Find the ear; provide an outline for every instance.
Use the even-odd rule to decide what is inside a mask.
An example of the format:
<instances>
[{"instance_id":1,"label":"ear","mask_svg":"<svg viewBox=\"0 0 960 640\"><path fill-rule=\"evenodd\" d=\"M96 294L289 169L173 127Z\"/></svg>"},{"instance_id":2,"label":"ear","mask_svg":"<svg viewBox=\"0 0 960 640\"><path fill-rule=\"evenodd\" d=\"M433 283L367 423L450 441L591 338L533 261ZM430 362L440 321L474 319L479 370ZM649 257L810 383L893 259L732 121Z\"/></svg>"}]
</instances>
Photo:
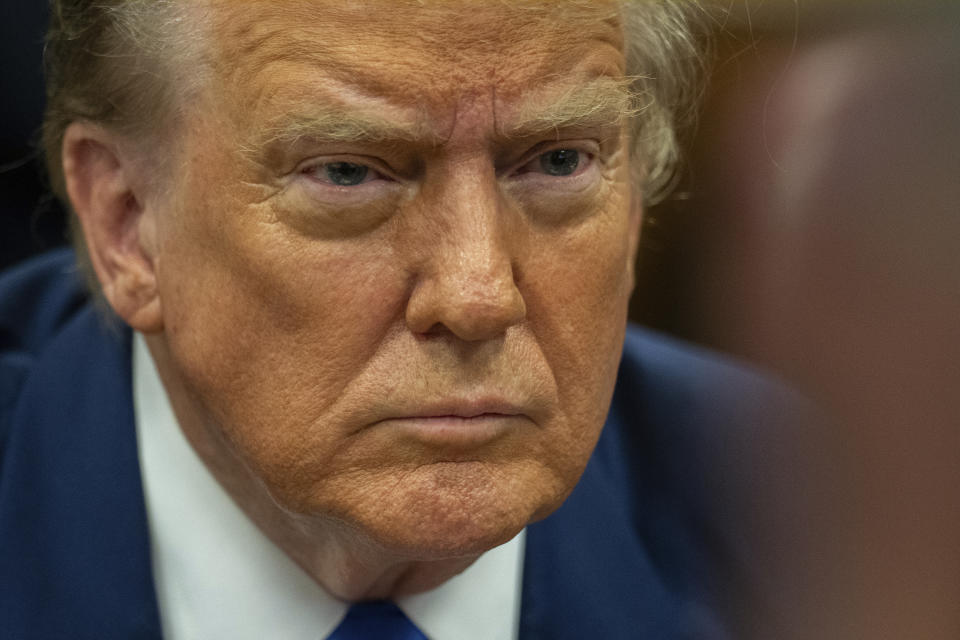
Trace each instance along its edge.
<instances>
[{"instance_id":1,"label":"ear","mask_svg":"<svg viewBox=\"0 0 960 640\"><path fill-rule=\"evenodd\" d=\"M75 122L67 127L63 138L62 159L67 193L81 224L91 261L107 301L120 318L133 328L144 333L158 333L163 327L156 273L154 212L145 209L145 194L134 163L122 153L120 137L91 123Z\"/></svg>"}]
</instances>

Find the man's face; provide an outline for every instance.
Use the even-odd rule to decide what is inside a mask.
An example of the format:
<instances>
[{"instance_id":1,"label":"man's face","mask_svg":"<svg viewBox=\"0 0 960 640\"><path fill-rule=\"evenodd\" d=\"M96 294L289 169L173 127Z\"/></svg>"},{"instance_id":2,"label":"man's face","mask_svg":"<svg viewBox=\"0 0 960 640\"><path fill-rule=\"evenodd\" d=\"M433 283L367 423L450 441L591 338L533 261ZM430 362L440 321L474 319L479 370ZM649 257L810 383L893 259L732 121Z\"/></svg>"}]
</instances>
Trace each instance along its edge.
<instances>
[{"instance_id":1,"label":"man's face","mask_svg":"<svg viewBox=\"0 0 960 640\"><path fill-rule=\"evenodd\" d=\"M211 78L186 117L181 168L173 184L170 209L157 216L157 260L166 349L187 390L185 407L258 477L277 503L299 519L338 520L392 549L430 557L483 551L556 508L576 483L599 435L612 392L623 336L639 212L631 203L627 144L619 109L624 67L620 27L611 4L586 2L558 17L558 3L342 1L297 0L289 2L216 2L209 13Z\"/></svg>"}]
</instances>

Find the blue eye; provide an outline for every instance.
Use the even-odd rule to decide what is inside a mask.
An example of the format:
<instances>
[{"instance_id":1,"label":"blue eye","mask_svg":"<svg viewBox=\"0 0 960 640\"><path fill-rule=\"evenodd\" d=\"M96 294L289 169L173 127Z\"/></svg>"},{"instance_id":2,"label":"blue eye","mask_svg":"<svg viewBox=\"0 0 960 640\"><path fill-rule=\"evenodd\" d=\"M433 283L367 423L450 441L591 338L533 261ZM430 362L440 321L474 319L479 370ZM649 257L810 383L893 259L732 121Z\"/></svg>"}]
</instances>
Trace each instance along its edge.
<instances>
[{"instance_id":1,"label":"blue eye","mask_svg":"<svg viewBox=\"0 0 960 640\"><path fill-rule=\"evenodd\" d=\"M354 186L362 183L367 178L370 171L368 167L360 164L345 162L335 162L324 165L324 172L327 179L333 184L339 186Z\"/></svg>"},{"instance_id":2,"label":"blue eye","mask_svg":"<svg viewBox=\"0 0 960 640\"><path fill-rule=\"evenodd\" d=\"M581 160L579 151L572 149L558 149L542 154L539 158L540 167L547 175L559 177L569 176L575 173L580 164Z\"/></svg>"}]
</instances>

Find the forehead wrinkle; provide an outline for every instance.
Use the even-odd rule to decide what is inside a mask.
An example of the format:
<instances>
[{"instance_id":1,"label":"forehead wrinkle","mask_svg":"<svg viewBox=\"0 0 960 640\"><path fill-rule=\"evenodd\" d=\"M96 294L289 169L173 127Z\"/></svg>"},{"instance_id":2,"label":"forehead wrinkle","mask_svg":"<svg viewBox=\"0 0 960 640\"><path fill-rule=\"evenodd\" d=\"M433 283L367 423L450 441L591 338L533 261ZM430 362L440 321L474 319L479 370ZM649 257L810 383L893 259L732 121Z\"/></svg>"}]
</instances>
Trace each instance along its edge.
<instances>
[{"instance_id":1,"label":"forehead wrinkle","mask_svg":"<svg viewBox=\"0 0 960 640\"><path fill-rule=\"evenodd\" d=\"M515 26L524 33L505 37L489 31L489 21L480 19L480 12L466 13L469 18L479 20L476 30L463 29L463 15L446 25L442 19L453 20L455 11L427 12L423 9L448 8L447 3L423 2L416 16L436 28L416 31L416 38L402 38L385 25L369 34L373 41L368 48L353 32L324 28L306 3L285 3L280 14L274 2L251 2L238 14L231 0L208 0L227 9L217 31L217 49L226 73L219 75L235 90L259 94L232 109L246 132L245 143L254 147L272 142L294 144L305 138L342 141L424 140L429 144L443 143L442 134L452 135L451 111L459 112L465 88L496 91L500 81L517 87L537 67L581 66L584 31L590 32L589 40L606 44L619 52L621 31L615 3L572 3L578 10L564 9L561 21L552 3L503 2L505 6L528 9ZM592 91L575 87L557 92L534 92L534 97L519 100L514 88L507 92L514 103L523 102L519 112L511 104L494 102L494 134L511 137L548 132L561 127L611 126L629 115L632 107L627 90ZM381 100L390 95L389 105L371 104L365 111L335 98L340 89ZM575 42L572 48L553 49L550 58L527 45L531 38ZM525 64L504 68L487 64L495 53L497 62L523 58ZM444 76L424 61L442 54L447 72ZM273 76L286 79L284 86L270 85ZM362 47L365 55L356 65L357 47ZM322 90L332 84L340 87L327 95ZM290 105L275 101L281 91ZM410 9L417 1L392 6ZM419 46L410 48L410 41L419 41ZM574 74L562 74L568 82Z\"/></svg>"},{"instance_id":2,"label":"forehead wrinkle","mask_svg":"<svg viewBox=\"0 0 960 640\"><path fill-rule=\"evenodd\" d=\"M236 10L241 5L230 0L208 0L210 18L208 32L214 45L214 59L223 77L231 77L237 74L243 74L242 82L261 73L272 63L280 61L301 60L325 60L331 53L327 42L321 39L297 37L290 28L290 24L308 24L315 19L295 3L284 3L282 12L278 12L276 3L245 1L241 14L237 15Z\"/></svg>"},{"instance_id":3,"label":"forehead wrinkle","mask_svg":"<svg viewBox=\"0 0 960 640\"><path fill-rule=\"evenodd\" d=\"M258 104L269 101L271 92L290 88L291 77L299 81L302 93L339 83L341 90L376 97L386 95L397 88L392 81L405 64L403 56L383 57L379 66L374 58L357 61L358 46L367 51L375 49L357 40L357 35L330 29L317 31L317 16L296 3L284 3L280 9L272 2L250 2L239 19L222 10L219 24L214 25L213 31L217 36L214 57L222 87L228 91L242 91L246 88L262 86L253 102ZM286 85L278 88L270 80L279 77L286 78ZM416 104L419 94L412 90L408 104ZM228 9L233 8L228 0L212 0ZM408 65L415 68L416 60L411 60Z\"/></svg>"},{"instance_id":4,"label":"forehead wrinkle","mask_svg":"<svg viewBox=\"0 0 960 640\"><path fill-rule=\"evenodd\" d=\"M292 86L287 82L269 84L261 90L250 120L254 132L251 152L272 144L294 145L303 140L322 142L379 142L435 144L440 138L426 108L397 103L397 98L370 91L349 81L341 81L326 77L315 69L305 68L304 82Z\"/></svg>"},{"instance_id":5,"label":"forehead wrinkle","mask_svg":"<svg viewBox=\"0 0 960 640\"><path fill-rule=\"evenodd\" d=\"M262 73L274 63L295 62L324 70L325 75L356 82L362 76L364 85L375 92L393 89L398 70L402 78L406 65L413 74L435 79L426 61L444 60L444 69L457 69L467 77L501 72L502 61L527 54L529 41L551 38L562 44L564 40L581 41L586 33L592 34L589 39L609 42L618 50L622 48L622 31L616 2L568 0L564 3L508 0L492 3L419 0L392 1L393 20L370 20L361 30L332 28L340 18L358 13L348 5L323 6L325 16L321 21L308 3L283 3L281 12L275 2L245 2L239 16L232 0L207 0L224 9L213 29L223 61L233 73L244 75L236 81L247 82L252 75ZM509 30L504 31L504 22L492 20L487 10L496 8L514 10ZM554 63L557 56L570 56L571 64L578 59L577 52L560 47L552 52ZM359 50L369 57L360 65L353 64ZM537 55L524 66L544 64Z\"/></svg>"},{"instance_id":6,"label":"forehead wrinkle","mask_svg":"<svg viewBox=\"0 0 960 640\"><path fill-rule=\"evenodd\" d=\"M352 63L349 48L333 42L318 47L315 40L261 27L257 39L233 45L229 54L221 50L221 57L240 56L241 64L233 64L222 75L225 88L249 92L248 107L236 115L243 121L254 122L259 113L268 123L258 127L255 144L274 142L294 143L306 137L334 141L360 140L369 141L390 140L436 142L438 135L428 123L437 123L425 114L431 109L422 94L423 84L405 86L394 82L405 64L402 59L391 59L393 73L385 73L385 65ZM417 61L411 61L406 65L414 70Z\"/></svg>"}]
</instances>

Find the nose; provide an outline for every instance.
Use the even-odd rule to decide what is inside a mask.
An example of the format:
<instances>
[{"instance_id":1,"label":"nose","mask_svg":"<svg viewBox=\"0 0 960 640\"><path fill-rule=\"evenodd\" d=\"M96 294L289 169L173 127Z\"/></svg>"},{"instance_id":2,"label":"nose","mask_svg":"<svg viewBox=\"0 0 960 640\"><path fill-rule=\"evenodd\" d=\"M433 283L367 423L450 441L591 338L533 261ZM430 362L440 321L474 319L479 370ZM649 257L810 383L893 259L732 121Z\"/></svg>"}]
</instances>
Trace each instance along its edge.
<instances>
[{"instance_id":1,"label":"nose","mask_svg":"<svg viewBox=\"0 0 960 640\"><path fill-rule=\"evenodd\" d=\"M430 225L424 239L426 246L425 257L406 308L405 319L410 330L418 334L435 334L447 331L464 341L488 340L504 334L508 328L526 319L526 305L518 285L518 275L507 226L507 213L501 210L497 182L493 179L482 184L464 186L443 200L448 203Z\"/></svg>"}]
</instances>

